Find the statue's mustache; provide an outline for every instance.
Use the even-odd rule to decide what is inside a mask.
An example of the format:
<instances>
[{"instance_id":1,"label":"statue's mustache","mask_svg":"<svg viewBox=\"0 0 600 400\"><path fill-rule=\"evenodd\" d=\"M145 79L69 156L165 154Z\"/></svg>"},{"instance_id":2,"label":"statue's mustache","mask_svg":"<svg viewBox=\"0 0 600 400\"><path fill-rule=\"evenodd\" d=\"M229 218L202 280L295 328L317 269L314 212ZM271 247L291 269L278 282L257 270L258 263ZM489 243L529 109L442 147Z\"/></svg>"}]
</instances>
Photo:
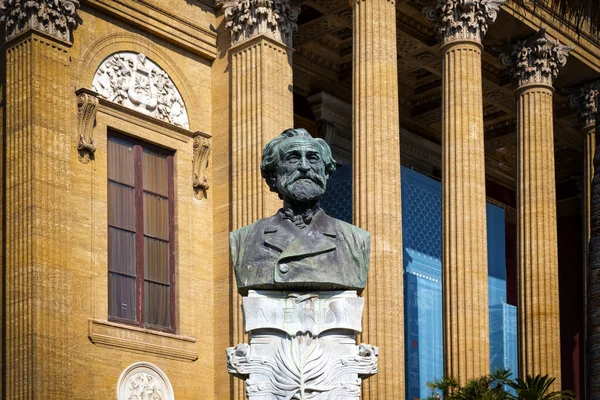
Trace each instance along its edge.
<instances>
[{"instance_id":1,"label":"statue's mustache","mask_svg":"<svg viewBox=\"0 0 600 400\"><path fill-rule=\"evenodd\" d=\"M323 177L311 170L304 172L296 171L290 178L286 186L290 185L301 179L309 179L316 183L323 188L325 185L325 181Z\"/></svg>"}]
</instances>

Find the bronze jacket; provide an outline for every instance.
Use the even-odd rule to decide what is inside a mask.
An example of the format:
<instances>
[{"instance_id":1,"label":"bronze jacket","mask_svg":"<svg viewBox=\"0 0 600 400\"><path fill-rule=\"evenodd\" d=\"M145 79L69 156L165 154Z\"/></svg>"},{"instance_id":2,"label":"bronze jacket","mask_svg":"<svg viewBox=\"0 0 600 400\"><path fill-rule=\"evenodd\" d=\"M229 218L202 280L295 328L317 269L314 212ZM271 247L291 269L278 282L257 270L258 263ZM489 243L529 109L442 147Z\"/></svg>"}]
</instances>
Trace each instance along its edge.
<instances>
[{"instance_id":1,"label":"bronze jacket","mask_svg":"<svg viewBox=\"0 0 600 400\"><path fill-rule=\"evenodd\" d=\"M249 289L285 290L342 290L351 289L361 291L365 287L369 265L370 245L370 236L368 232L327 215L323 210L319 210L309 225L303 229L297 227L279 212L271 217L265 218L230 233L231 254L239 293L245 296Z\"/></svg>"}]
</instances>

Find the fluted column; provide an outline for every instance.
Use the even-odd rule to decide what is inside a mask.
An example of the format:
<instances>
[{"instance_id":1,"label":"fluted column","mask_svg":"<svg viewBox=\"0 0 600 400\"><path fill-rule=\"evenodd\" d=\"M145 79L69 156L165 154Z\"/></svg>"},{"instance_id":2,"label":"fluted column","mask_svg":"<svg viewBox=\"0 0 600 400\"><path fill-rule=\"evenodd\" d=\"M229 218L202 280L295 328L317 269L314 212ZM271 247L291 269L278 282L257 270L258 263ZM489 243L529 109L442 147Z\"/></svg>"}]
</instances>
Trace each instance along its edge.
<instances>
[{"instance_id":1,"label":"fluted column","mask_svg":"<svg viewBox=\"0 0 600 400\"><path fill-rule=\"evenodd\" d=\"M402 260L399 125L398 98L395 1L383 0L354 0L353 5L353 152L353 223L371 232L371 268L364 296L366 300L363 322L362 342L380 346L379 373L363 383L363 399L403 399L405 385L404 372L404 324Z\"/></svg>"},{"instance_id":2,"label":"fluted column","mask_svg":"<svg viewBox=\"0 0 600 400\"><path fill-rule=\"evenodd\" d=\"M481 66L482 38L487 32L488 27L496 18L498 9L504 0L482 1L478 0L467 2L456 0L435 2L425 9L426 16L437 24L443 60L442 75L442 233L443 258L442 262L444 361L444 374L458 378L463 384L468 379L484 375L490 372L487 242L484 139Z\"/></svg>"},{"instance_id":3,"label":"fluted column","mask_svg":"<svg viewBox=\"0 0 600 400\"><path fill-rule=\"evenodd\" d=\"M519 347L519 373L523 378L527 375L547 374L556 378L553 389L561 388L559 300L556 199L553 123L553 81L561 67L565 64L569 48L562 46L547 37L544 29L529 39L516 44L511 53L502 56L503 63L510 65L516 82L517 114L518 189L517 193L518 257L518 325Z\"/></svg>"},{"instance_id":4,"label":"fluted column","mask_svg":"<svg viewBox=\"0 0 600 400\"><path fill-rule=\"evenodd\" d=\"M70 243L71 213L69 201L71 153L76 151L77 145L70 122L76 111L76 100L68 74L70 63L69 51L72 30L76 28L76 10L79 2L27 1L1 1L0 22L5 22L6 95L4 99L4 151L2 165L4 169L3 232L4 305L3 332L4 361L2 382L4 399L71 399L72 362L66 338L71 337L73 303Z\"/></svg>"},{"instance_id":5,"label":"fluted column","mask_svg":"<svg viewBox=\"0 0 600 400\"><path fill-rule=\"evenodd\" d=\"M293 110L291 45L292 33L296 26L299 9L291 0L268 2L261 0L238 0L225 4L224 11L227 25L231 33L231 46L229 50L231 81L231 149L232 174L231 178L232 208L231 231L260 219L274 214L280 206L277 195L271 192L261 177L260 166L263 149L266 143L284 130L293 126ZM232 290L234 307L231 345L245 342L241 309L241 297L237 293L236 280L232 280ZM233 384L233 398L239 400L246 398L244 382L236 379Z\"/></svg>"}]
</instances>

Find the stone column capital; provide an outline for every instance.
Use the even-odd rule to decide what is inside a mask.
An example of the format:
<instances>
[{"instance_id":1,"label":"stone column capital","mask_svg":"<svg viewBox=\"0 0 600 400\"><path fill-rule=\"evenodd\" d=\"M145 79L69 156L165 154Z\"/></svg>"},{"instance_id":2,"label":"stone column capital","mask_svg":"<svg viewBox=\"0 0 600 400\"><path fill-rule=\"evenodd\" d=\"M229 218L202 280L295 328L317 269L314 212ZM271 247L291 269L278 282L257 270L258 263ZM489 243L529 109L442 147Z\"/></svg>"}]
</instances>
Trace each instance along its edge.
<instances>
[{"instance_id":1,"label":"stone column capital","mask_svg":"<svg viewBox=\"0 0 600 400\"><path fill-rule=\"evenodd\" d=\"M81 6L79 0L0 0L0 22L6 22L5 36L6 42L30 30L41 32L59 40L70 43L72 40L72 33L81 22L76 10Z\"/></svg>"},{"instance_id":2,"label":"stone column capital","mask_svg":"<svg viewBox=\"0 0 600 400\"><path fill-rule=\"evenodd\" d=\"M423 12L428 20L435 23L437 28L438 39L443 45L454 41L471 41L481 44L483 36L487 33L489 25L493 23L496 19L499 8L507 0L421 0L420 3L423 7Z\"/></svg>"},{"instance_id":3,"label":"stone column capital","mask_svg":"<svg viewBox=\"0 0 600 400\"><path fill-rule=\"evenodd\" d=\"M582 127L587 131L585 132L593 133L595 129L585 129L588 128L594 128L599 115L598 110L600 106L600 80L589 82L579 87L579 92L569 96L569 103L571 107L576 108L578 117L582 124Z\"/></svg>"},{"instance_id":4,"label":"stone column capital","mask_svg":"<svg viewBox=\"0 0 600 400\"><path fill-rule=\"evenodd\" d=\"M552 40L547 36L545 28L541 28L539 32L527 39L518 41L511 49L501 54L500 58L503 65L510 67L513 77L516 82L518 88L528 85L541 85L551 87L553 86L553 82L562 67L566 64L568 53L574 48L560 44L558 40Z\"/></svg>"},{"instance_id":5,"label":"stone column capital","mask_svg":"<svg viewBox=\"0 0 600 400\"><path fill-rule=\"evenodd\" d=\"M223 7L226 22L226 26L231 32L231 45L237 45L262 34L291 47L292 43L292 34L297 28L297 21L300 11L301 2L298 0L237 0L229 1L221 0L219 4Z\"/></svg>"}]
</instances>

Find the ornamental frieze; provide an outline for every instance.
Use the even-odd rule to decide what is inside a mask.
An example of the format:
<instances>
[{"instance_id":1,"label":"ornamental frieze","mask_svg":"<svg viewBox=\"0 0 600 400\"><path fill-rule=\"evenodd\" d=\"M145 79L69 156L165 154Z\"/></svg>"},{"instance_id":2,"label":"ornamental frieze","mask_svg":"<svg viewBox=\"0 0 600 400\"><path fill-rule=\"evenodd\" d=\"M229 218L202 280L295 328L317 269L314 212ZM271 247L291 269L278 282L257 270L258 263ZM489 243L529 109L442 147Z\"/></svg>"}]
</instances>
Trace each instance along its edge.
<instances>
[{"instance_id":1,"label":"ornamental frieze","mask_svg":"<svg viewBox=\"0 0 600 400\"><path fill-rule=\"evenodd\" d=\"M498 11L501 5L505 3L506 0L422 0L423 10L427 19L436 24L438 37L442 44L458 40L467 40L481 43L482 39L487 33L489 25L496 20Z\"/></svg>"},{"instance_id":2,"label":"ornamental frieze","mask_svg":"<svg viewBox=\"0 0 600 400\"><path fill-rule=\"evenodd\" d=\"M529 39L519 41L508 51L501 54L500 57L502 64L511 68L512 75L518 87L531 84L539 84L551 86L559 71L566 64L568 53L574 48L560 44L558 40L552 40L547 36L545 28L543 28Z\"/></svg>"},{"instance_id":3,"label":"ornamental frieze","mask_svg":"<svg viewBox=\"0 0 600 400\"><path fill-rule=\"evenodd\" d=\"M80 7L79 0L0 0L0 22L6 22L6 26L5 37L7 41L12 39L29 30L36 30L44 33L63 41L70 42L72 31L76 29L80 20L76 10Z\"/></svg>"},{"instance_id":4,"label":"ornamental frieze","mask_svg":"<svg viewBox=\"0 0 600 400\"><path fill-rule=\"evenodd\" d=\"M143 54L131 52L119 52L108 57L96 71L92 84L92 88L99 96L123 106L189 130L188 116L184 101L168 74Z\"/></svg>"},{"instance_id":5,"label":"ornamental frieze","mask_svg":"<svg viewBox=\"0 0 600 400\"><path fill-rule=\"evenodd\" d=\"M219 2L223 6L226 23L226 27L230 29L231 33L231 44L235 45L260 35L264 35L281 42L288 46L292 46L292 34L297 28L297 21L301 7L293 0L243 0L223 1Z\"/></svg>"}]
</instances>

